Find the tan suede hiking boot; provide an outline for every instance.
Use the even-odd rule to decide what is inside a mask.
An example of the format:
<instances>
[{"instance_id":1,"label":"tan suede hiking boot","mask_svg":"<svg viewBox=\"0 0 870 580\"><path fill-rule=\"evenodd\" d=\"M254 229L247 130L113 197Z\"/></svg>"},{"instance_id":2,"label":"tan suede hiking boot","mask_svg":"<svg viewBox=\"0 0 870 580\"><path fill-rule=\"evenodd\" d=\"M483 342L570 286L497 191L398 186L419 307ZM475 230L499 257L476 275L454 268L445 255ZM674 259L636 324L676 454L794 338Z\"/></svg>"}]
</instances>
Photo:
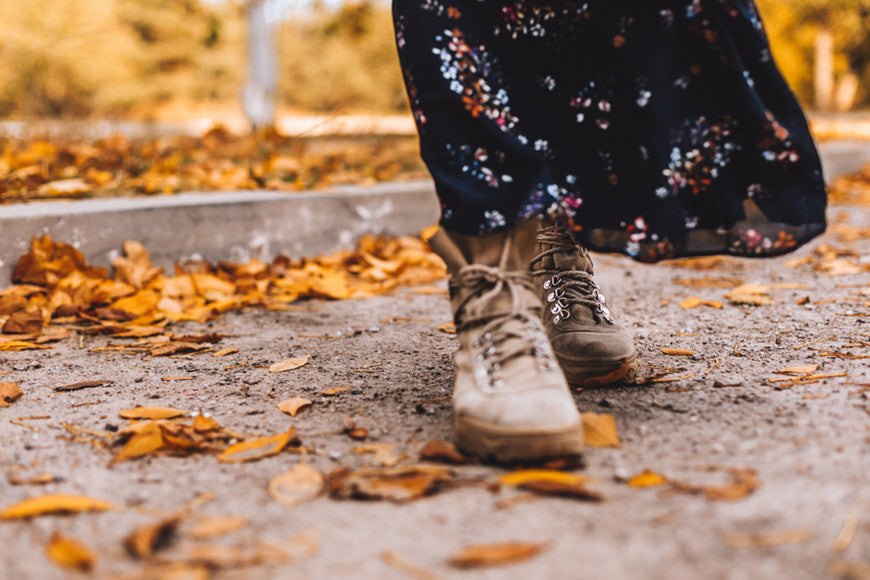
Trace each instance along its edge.
<instances>
[{"instance_id":1,"label":"tan suede hiking boot","mask_svg":"<svg viewBox=\"0 0 870 580\"><path fill-rule=\"evenodd\" d=\"M588 251L560 226L540 227L537 234L537 255L530 261L530 268L543 303L542 318L552 347L569 383L581 386L597 386L633 379L637 369L636 352L630 335L618 326L593 278L593 264Z\"/></svg>"},{"instance_id":2,"label":"tan suede hiking boot","mask_svg":"<svg viewBox=\"0 0 870 580\"><path fill-rule=\"evenodd\" d=\"M440 230L430 241L430 246L446 261L452 273L450 292L459 343L455 359L455 385L453 397L455 441L459 448L475 456L500 462L527 462L551 458L580 456L584 447L581 419L565 379L554 357L538 315L541 305L527 268L528 260L534 250L535 223L521 225L505 233L482 237L462 236Z\"/></svg>"}]
</instances>

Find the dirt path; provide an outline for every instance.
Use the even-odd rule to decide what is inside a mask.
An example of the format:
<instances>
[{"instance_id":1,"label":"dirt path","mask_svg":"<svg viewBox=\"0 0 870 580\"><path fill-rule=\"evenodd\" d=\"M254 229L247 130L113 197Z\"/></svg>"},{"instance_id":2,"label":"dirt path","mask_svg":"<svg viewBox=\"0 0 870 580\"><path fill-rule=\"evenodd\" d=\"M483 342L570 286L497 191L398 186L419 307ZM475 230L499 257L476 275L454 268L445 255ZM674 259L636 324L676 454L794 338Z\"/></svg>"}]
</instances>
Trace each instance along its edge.
<instances>
[{"instance_id":1,"label":"dirt path","mask_svg":"<svg viewBox=\"0 0 870 580\"><path fill-rule=\"evenodd\" d=\"M0 522L0 578L67 578L43 552L53 531L80 539L100 558L91 577L110 578L146 567L126 554L121 540L137 526L154 521L205 493L215 494L213 500L192 510L159 559L184 561L198 544L225 544L226 568L213 571L213 578L792 578L868 578L870 562L870 359L844 357L870 355L870 277L868 270L870 214L866 208L834 209L833 232L793 256L768 261L708 260L701 270L671 265L641 266L610 256L597 257L598 279L623 324L635 334L641 358L641 378L684 379L576 392L581 409L615 416L622 447L590 449L584 471L606 499L597 503L551 498L505 506L497 502L520 494L512 489L459 488L403 505L318 498L290 509L270 499L268 481L301 461L291 452L249 463L223 464L210 455L148 457L107 466L115 450L71 440L62 423L109 433L127 424L118 411L141 405L170 407L209 414L225 427L244 433L274 434L294 425L304 445L317 450L307 459L320 471L376 464L376 456L354 453L354 446L377 444L415 460L424 441L450 438L451 357L455 338L436 328L450 319L444 296L405 288L392 296L353 301L308 304L287 313L255 311L227 315L208 325L184 325L178 332L215 332L231 335L220 344L240 351L218 359L206 354L177 358L88 352L111 341L106 338L69 339L44 352L0 353L0 381L18 382L25 396L0 412L0 507L47 492L85 494L119 503L123 510ZM508 567L463 572L446 564L451 554L471 543L509 541L549 542L543 554ZM648 469L693 486L723 485L731 480L725 469L737 466L755 470L761 486L742 500L716 501L678 486L645 489L626 486L623 479ZM206 515L243 517L250 523L242 529L210 541L191 538L188 531ZM769 305L734 305L724 298L730 278L768 286ZM270 558L258 565L240 566L231 547L263 551L264 542L296 557L292 562ZM819 365L807 374L829 376L789 387L776 372L796 365ZM293 419L276 409L277 403L293 396L308 397L314 404ZM285 373L268 373L268 364L307 354L313 355L308 365ZM52 387L91 379L114 379L112 385L58 393ZM462 476L494 479L504 469L474 465L455 468ZM340 432L349 417L369 432L369 441L355 441ZM865 271L832 277L812 264L838 268L862 264ZM386 551L433 574L411 573L382 555ZM823 260L818 252L823 244L856 252ZM693 296L722 304L683 309L678 303ZM12 484L42 473L55 474L57 483ZM665 356L661 348L693 349L695 356ZM840 533L846 523L858 524L854 536ZM350 387L330 397L322 391Z\"/></svg>"}]
</instances>

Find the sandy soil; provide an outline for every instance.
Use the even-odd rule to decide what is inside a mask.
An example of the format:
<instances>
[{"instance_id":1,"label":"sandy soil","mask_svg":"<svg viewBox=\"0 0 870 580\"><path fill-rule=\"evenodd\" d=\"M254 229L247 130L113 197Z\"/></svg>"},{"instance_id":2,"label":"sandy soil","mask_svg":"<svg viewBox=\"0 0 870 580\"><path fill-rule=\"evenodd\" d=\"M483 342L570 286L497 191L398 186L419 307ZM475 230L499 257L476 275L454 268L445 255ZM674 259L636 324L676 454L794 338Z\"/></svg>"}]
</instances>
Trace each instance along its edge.
<instances>
[{"instance_id":1,"label":"sandy soil","mask_svg":"<svg viewBox=\"0 0 870 580\"><path fill-rule=\"evenodd\" d=\"M305 304L289 312L250 311L225 316L207 325L185 324L178 332L217 332L229 335L220 346L239 348L239 353L217 359L207 354L178 359L88 352L109 342L107 338L70 339L45 352L0 353L0 381L17 382L26 394L9 408L0 409L0 507L46 492L79 493L118 502L124 510L0 522L0 578L68 578L44 556L44 548L53 531L78 538L96 552L100 560L91 577L109 578L145 567L125 553L121 539L133 530L209 491L215 499L195 509L160 558L181 561L199 542L185 532L203 515L240 516L251 521L245 529L214 540L227 546L282 545L304 533L317 547L316 554L297 549L295 561L214 570L213 578L412 578L381 558L384 551L446 578L867 578L870 561L870 394L858 384L870 385L870 361L826 356L818 348L867 356L870 348L846 346L869 341L868 272L832 277L809 266L787 267L788 258L758 261L723 259L700 271L672 265L641 266L619 257L597 256L598 279L623 324L636 336L643 380L671 366L683 380L575 392L580 409L615 416L623 446L589 449L583 473L597 478L591 486L606 496L599 504L550 497L501 509L495 503L519 492L462 488L403 505L320 498L290 509L273 501L265 489L270 479L301 461L299 455L288 453L246 464L221 464L211 455L144 458L107 466L114 451L69 440L61 422L102 432L127 425L117 412L138 405L171 407L209 414L226 427L246 433L272 434L295 426L304 444L317 450L308 460L321 471L375 463L373 457L352 452L359 443L339 432L349 416L371 432L368 443L395 443L395 451L415 459L423 442L451 437L450 394L454 337L436 328L450 319L444 296L404 289L391 296L354 301ZM622 480L647 468L693 484L726 483L725 474L701 472L702 466L741 466L757 470L761 486L739 501L710 501L703 496L628 487ZM519 565L462 572L446 564L451 554L468 544L511 540L550 542L546 552ZM804 288L771 290L772 306L736 306L724 299L726 288L691 288L674 280L731 277L761 284L802 283ZM847 375L778 391L770 381L783 367L818 363L818 373ZM832 233L795 254L810 258L821 243L857 250L853 263L870 254L869 236L847 243ZM870 225L867 208L834 209L835 222L861 229ZM294 395L312 399L313 406L293 419L276 409L277 403ZM268 364L306 354L313 356L309 365L286 373L268 373ZM113 385L54 394L54 386L95 379L114 379ZM692 295L726 304L722 310L707 306L684 310L677 304ZM732 547L736 534L756 534L773 546ZM49 471L60 480L46 485L11 485L15 481ZM495 477L505 469L472 465L457 468L463 475ZM661 348L694 349L693 357L666 356ZM853 537L839 534L847 522L858 523ZM350 386L337 396L325 397L322 390ZM166 382L163 377L192 376L192 380ZM47 418L10 422L30 415Z\"/></svg>"}]
</instances>

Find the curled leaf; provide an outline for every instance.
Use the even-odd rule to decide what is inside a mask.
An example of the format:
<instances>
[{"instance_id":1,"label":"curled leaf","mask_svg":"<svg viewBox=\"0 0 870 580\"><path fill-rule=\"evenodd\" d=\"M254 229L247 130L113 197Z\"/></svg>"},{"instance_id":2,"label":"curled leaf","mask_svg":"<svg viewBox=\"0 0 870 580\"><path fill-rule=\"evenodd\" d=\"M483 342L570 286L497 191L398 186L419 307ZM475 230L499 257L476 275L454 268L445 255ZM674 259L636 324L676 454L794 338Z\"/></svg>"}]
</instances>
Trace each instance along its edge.
<instances>
[{"instance_id":1,"label":"curled leaf","mask_svg":"<svg viewBox=\"0 0 870 580\"><path fill-rule=\"evenodd\" d=\"M273 478L268 485L268 491L273 500L291 508L302 503L316 498L322 491L324 487L324 478L320 471L305 463L299 463L291 469Z\"/></svg>"},{"instance_id":2,"label":"curled leaf","mask_svg":"<svg viewBox=\"0 0 870 580\"><path fill-rule=\"evenodd\" d=\"M122 418L129 419L140 419L157 420L168 419L188 415L187 411L169 408L153 407L138 407L133 409L123 410L118 413Z\"/></svg>"},{"instance_id":3,"label":"curled leaf","mask_svg":"<svg viewBox=\"0 0 870 580\"><path fill-rule=\"evenodd\" d=\"M77 540L61 535L58 533L53 533L45 549L47 558L59 567L87 572L93 569L97 561L95 554L86 546Z\"/></svg>"},{"instance_id":4,"label":"curled leaf","mask_svg":"<svg viewBox=\"0 0 870 580\"><path fill-rule=\"evenodd\" d=\"M80 495L64 494L47 494L20 501L9 506L0 511L0 520L27 518L50 514L95 511L105 511L119 509L116 504L103 500Z\"/></svg>"},{"instance_id":5,"label":"curled leaf","mask_svg":"<svg viewBox=\"0 0 870 580\"><path fill-rule=\"evenodd\" d=\"M276 406L281 411L288 414L294 418L299 411L312 405L312 401L301 397L293 397L293 398L283 401Z\"/></svg>"},{"instance_id":6,"label":"curled leaf","mask_svg":"<svg viewBox=\"0 0 870 580\"><path fill-rule=\"evenodd\" d=\"M543 552L548 546L548 542L506 542L504 543L480 544L467 546L452 556L449 561L450 565L460 568L477 568L512 564L529 559Z\"/></svg>"},{"instance_id":7,"label":"curled leaf","mask_svg":"<svg viewBox=\"0 0 870 580\"><path fill-rule=\"evenodd\" d=\"M296 369L301 367L308 363L311 355L306 355L303 357L293 358L272 364L269 368L269 372L276 373L283 372Z\"/></svg>"},{"instance_id":8,"label":"curled leaf","mask_svg":"<svg viewBox=\"0 0 870 580\"><path fill-rule=\"evenodd\" d=\"M222 452L218 457L218 461L226 463L234 463L252 461L279 454L286 447L293 442L298 442L298 438L295 437L295 429L291 427L288 431L267 437L248 440L232 445Z\"/></svg>"}]
</instances>

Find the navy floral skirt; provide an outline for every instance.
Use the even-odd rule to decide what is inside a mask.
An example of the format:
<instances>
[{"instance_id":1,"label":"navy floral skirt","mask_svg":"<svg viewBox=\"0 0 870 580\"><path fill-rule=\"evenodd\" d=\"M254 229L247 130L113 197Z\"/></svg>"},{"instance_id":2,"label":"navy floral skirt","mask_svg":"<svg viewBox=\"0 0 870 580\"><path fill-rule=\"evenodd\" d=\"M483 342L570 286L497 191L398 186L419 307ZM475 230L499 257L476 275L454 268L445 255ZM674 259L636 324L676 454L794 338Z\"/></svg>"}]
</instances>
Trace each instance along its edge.
<instances>
[{"instance_id":1,"label":"navy floral skirt","mask_svg":"<svg viewBox=\"0 0 870 580\"><path fill-rule=\"evenodd\" d=\"M820 163L802 111L774 63L755 4L749 0L393 0L397 44L424 159L434 179L442 205L442 227L463 234L485 235L537 216L561 222L593 250L626 253L642 262L681 256L725 253L765 256L787 253L825 230L826 193Z\"/></svg>"}]
</instances>

